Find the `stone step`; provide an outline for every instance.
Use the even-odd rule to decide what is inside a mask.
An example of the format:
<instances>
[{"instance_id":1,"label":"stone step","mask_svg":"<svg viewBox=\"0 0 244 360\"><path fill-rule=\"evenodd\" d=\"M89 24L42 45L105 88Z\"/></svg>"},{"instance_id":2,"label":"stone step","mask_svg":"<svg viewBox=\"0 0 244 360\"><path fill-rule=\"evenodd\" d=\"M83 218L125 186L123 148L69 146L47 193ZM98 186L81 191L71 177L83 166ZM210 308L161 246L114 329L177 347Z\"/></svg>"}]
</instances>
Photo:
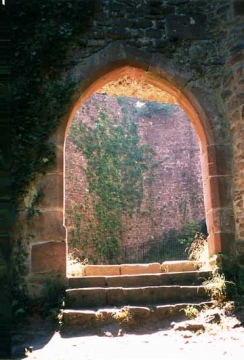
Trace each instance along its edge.
<instances>
[{"instance_id":1,"label":"stone step","mask_svg":"<svg viewBox=\"0 0 244 360\"><path fill-rule=\"evenodd\" d=\"M81 328L91 328L95 329L101 325L115 323L130 323L134 324L137 323L141 324L141 321L159 321L159 322L174 318L175 320L179 317L186 317L185 309L194 308L199 311L204 308L213 306L213 301L207 301L205 302L184 302L173 304L161 304L154 306L128 306L120 308L105 308L85 310L81 310L67 309L63 311L63 317L62 322L63 324L62 329L71 327L73 328L77 327Z\"/></svg>"},{"instance_id":2,"label":"stone step","mask_svg":"<svg viewBox=\"0 0 244 360\"><path fill-rule=\"evenodd\" d=\"M133 305L141 305L165 303L170 303L193 301L197 299L204 301L209 299L204 286L185 286L174 285L170 286L152 286L131 288L115 287L111 287L107 288L101 287L86 288L70 289L66 290L66 294L67 306L74 309L89 308L99 306L110 306Z\"/></svg>"},{"instance_id":3,"label":"stone step","mask_svg":"<svg viewBox=\"0 0 244 360\"><path fill-rule=\"evenodd\" d=\"M161 263L163 264L158 263L140 264L131 264L109 265L86 265L82 267L82 276L111 276L126 275L145 274L149 274L165 272L173 272L194 271L199 269L204 263L197 261L193 261L183 260L181 261L168 261Z\"/></svg>"},{"instance_id":4,"label":"stone step","mask_svg":"<svg viewBox=\"0 0 244 360\"><path fill-rule=\"evenodd\" d=\"M69 288L77 288L100 287L138 287L151 286L174 285L200 285L204 281L210 277L211 273L210 271L186 271L184 272L165 273L149 274L128 275L106 276L90 276L72 277L68 278Z\"/></svg>"},{"instance_id":5,"label":"stone step","mask_svg":"<svg viewBox=\"0 0 244 360\"><path fill-rule=\"evenodd\" d=\"M166 261L161 264L161 272L184 272L195 271L199 269L204 265L203 262L199 261L182 260L178 260L176 261Z\"/></svg>"}]
</instances>

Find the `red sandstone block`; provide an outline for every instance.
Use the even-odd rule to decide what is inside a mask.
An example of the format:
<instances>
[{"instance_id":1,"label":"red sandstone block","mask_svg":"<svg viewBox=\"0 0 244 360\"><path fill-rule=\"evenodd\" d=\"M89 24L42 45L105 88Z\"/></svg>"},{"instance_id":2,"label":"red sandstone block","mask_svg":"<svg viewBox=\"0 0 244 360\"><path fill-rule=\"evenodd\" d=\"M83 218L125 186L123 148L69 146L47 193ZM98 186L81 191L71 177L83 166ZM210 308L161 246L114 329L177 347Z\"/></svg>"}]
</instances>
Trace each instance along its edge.
<instances>
[{"instance_id":1,"label":"red sandstone block","mask_svg":"<svg viewBox=\"0 0 244 360\"><path fill-rule=\"evenodd\" d=\"M205 152L201 155L202 172L202 176L203 180L207 179L210 175L211 176L217 175L216 165L216 161L215 146L213 145L208 145Z\"/></svg>"},{"instance_id":2,"label":"red sandstone block","mask_svg":"<svg viewBox=\"0 0 244 360\"><path fill-rule=\"evenodd\" d=\"M162 263L161 267L161 271L164 272L176 272L191 271L195 271L201 264L200 262L194 261L183 260L181 261L166 261Z\"/></svg>"},{"instance_id":3,"label":"red sandstone block","mask_svg":"<svg viewBox=\"0 0 244 360\"><path fill-rule=\"evenodd\" d=\"M116 275L120 275L120 269L119 265L86 265L84 269L84 275L87 276L107 276Z\"/></svg>"},{"instance_id":4,"label":"red sandstone block","mask_svg":"<svg viewBox=\"0 0 244 360\"><path fill-rule=\"evenodd\" d=\"M214 209L209 211L206 216L208 231L210 233L216 233L221 232L226 233L230 233L234 232L235 226L234 219L232 211L232 209L224 208L225 209L217 208L219 209Z\"/></svg>"},{"instance_id":5,"label":"red sandstone block","mask_svg":"<svg viewBox=\"0 0 244 360\"><path fill-rule=\"evenodd\" d=\"M31 232L34 236L31 241L33 242L42 241L66 241L66 230L63 224L63 211L46 211L37 216L34 216L31 220Z\"/></svg>"},{"instance_id":6,"label":"red sandstone block","mask_svg":"<svg viewBox=\"0 0 244 360\"><path fill-rule=\"evenodd\" d=\"M122 275L127 275L132 274L130 275L137 274L156 273L160 273L161 271L160 264L158 263L153 263L149 264L130 264L120 265L121 276Z\"/></svg>"},{"instance_id":7,"label":"red sandstone block","mask_svg":"<svg viewBox=\"0 0 244 360\"><path fill-rule=\"evenodd\" d=\"M48 242L46 243L33 245L31 252L31 269L32 273L52 273L57 272L66 273L66 242Z\"/></svg>"},{"instance_id":8,"label":"red sandstone block","mask_svg":"<svg viewBox=\"0 0 244 360\"><path fill-rule=\"evenodd\" d=\"M220 207L219 206L219 192L218 177L216 176L212 176L205 180L203 185L204 189L205 197L205 211L207 212L211 209Z\"/></svg>"},{"instance_id":9,"label":"red sandstone block","mask_svg":"<svg viewBox=\"0 0 244 360\"><path fill-rule=\"evenodd\" d=\"M44 196L38 204L38 207L43 208L43 207L47 208L50 207L62 210L63 208L63 174L56 173L48 174L48 173L44 176L40 177L38 182L37 183L36 188L44 193Z\"/></svg>"},{"instance_id":10,"label":"red sandstone block","mask_svg":"<svg viewBox=\"0 0 244 360\"><path fill-rule=\"evenodd\" d=\"M208 238L209 252L210 257L216 254L221 253L226 253L228 254L233 247L235 239L235 234L233 233L225 233L221 232L219 233L214 233L210 234Z\"/></svg>"}]
</instances>

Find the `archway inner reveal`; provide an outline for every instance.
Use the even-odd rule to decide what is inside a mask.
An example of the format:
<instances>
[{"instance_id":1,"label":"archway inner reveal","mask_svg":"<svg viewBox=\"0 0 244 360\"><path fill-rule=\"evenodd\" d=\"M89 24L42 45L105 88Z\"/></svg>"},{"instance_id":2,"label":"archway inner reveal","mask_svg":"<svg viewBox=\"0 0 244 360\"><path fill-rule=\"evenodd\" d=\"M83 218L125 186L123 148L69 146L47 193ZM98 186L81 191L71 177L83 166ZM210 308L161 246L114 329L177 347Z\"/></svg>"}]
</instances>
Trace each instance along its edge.
<instances>
[{"instance_id":1,"label":"archway inner reveal","mask_svg":"<svg viewBox=\"0 0 244 360\"><path fill-rule=\"evenodd\" d=\"M195 232L200 230L200 224L205 215L202 179L200 163L200 152L198 139L190 121L173 96L143 81L125 76L106 85L88 99L78 110L74 118L66 139L65 162L65 222L68 232L68 242L69 254L82 259L88 258L89 263L146 262L182 259L187 256L185 249L193 239ZM127 202L130 195L135 201L123 207L122 201ZM106 196L111 199L106 202ZM136 147L133 151L130 146Z\"/></svg>"}]
</instances>

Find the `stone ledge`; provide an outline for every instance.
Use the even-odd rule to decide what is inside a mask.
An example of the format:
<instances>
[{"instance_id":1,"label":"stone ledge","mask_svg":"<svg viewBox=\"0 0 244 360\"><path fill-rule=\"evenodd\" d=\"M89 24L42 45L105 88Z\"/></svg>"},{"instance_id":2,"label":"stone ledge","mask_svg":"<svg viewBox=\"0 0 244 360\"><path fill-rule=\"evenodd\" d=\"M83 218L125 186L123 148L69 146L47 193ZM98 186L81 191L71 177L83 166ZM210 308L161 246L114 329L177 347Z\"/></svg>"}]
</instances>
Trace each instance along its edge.
<instances>
[{"instance_id":1,"label":"stone ledge","mask_svg":"<svg viewBox=\"0 0 244 360\"><path fill-rule=\"evenodd\" d=\"M116 275L120 275L120 266L118 265L86 265L84 268L84 275L86 276L90 276L109 275L107 276Z\"/></svg>"},{"instance_id":2,"label":"stone ledge","mask_svg":"<svg viewBox=\"0 0 244 360\"><path fill-rule=\"evenodd\" d=\"M120 273L121 275L125 275L142 274L161 273L160 263L152 263L150 264L124 264L120 265Z\"/></svg>"}]
</instances>

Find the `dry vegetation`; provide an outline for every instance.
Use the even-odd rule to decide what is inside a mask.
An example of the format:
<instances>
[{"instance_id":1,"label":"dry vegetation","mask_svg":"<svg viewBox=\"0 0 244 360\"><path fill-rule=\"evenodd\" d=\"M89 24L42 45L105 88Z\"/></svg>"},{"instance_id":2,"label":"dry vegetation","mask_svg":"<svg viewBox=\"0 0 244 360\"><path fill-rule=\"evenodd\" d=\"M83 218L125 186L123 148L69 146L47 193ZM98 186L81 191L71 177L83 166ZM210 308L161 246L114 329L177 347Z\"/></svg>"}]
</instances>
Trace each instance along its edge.
<instances>
[{"instance_id":1,"label":"dry vegetation","mask_svg":"<svg viewBox=\"0 0 244 360\"><path fill-rule=\"evenodd\" d=\"M162 103L177 104L176 98L169 93L165 92L158 88L141 79L132 78L127 75L117 80L110 82L97 91L99 93L105 93L109 96L135 97L142 100L162 102Z\"/></svg>"}]
</instances>

